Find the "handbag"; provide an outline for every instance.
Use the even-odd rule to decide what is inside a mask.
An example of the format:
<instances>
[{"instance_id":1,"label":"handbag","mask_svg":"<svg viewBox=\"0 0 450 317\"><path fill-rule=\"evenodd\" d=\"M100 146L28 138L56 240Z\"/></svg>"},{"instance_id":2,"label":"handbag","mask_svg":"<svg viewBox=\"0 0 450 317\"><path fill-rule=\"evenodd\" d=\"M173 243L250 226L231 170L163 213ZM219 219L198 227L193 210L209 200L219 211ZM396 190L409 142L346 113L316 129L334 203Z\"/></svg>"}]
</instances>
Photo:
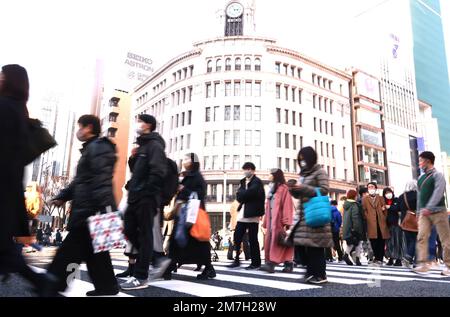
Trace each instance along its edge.
<instances>
[{"instance_id":1,"label":"handbag","mask_svg":"<svg viewBox=\"0 0 450 317\"><path fill-rule=\"evenodd\" d=\"M43 127L42 122L36 119L28 119L28 139L23 153L24 155L25 166L31 163L36 159L43 153L57 145L57 143L54 138L50 135L49 131Z\"/></svg>"},{"instance_id":2,"label":"handbag","mask_svg":"<svg viewBox=\"0 0 450 317\"><path fill-rule=\"evenodd\" d=\"M200 208L198 211L198 213L196 221L192 226L190 230L190 235L194 238L199 241L205 242L209 242L210 241L211 233L211 226L210 219L208 213L204 210Z\"/></svg>"},{"instance_id":3,"label":"handbag","mask_svg":"<svg viewBox=\"0 0 450 317\"><path fill-rule=\"evenodd\" d=\"M322 196L319 188L315 189L317 196L312 198L307 202L303 204L306 224L309 227L315 228L324 226L327 224L331 223L332 217L332 211L330 201L328 196Z\"/></svg>"},{"instance_id":4,"label":"handbag","mask_svg":"<svg viewBox=\"0 0 450 317\"><path fill-rule=\"evenodd\" d=\"M187 203L186 216L186 226L189 228L196 223L200 208L200 203L201 203L196 192L192 192Z\"/></svg>"},{"instance_id":5,"label":"handbag","mask_svg":"<svg viewBox=\"0 0 450 317\"><path fill-rule=\"evenodd\" d=\"M124 242L123 227L123 223L118 213L116 212L112 212L110 206L107 206L107 213L95 215L88 218L88 226L90 233L94 254L111 250L111 249L118 248L122 247Z\"/></svg>"},{"instance_id":6,"label":"handbag","mask_svg":"<svg viewBox=\"0 0 450 317\"><path fill-rule=\"evenodd\" d=\"M406 193L404 195L404 201L407 208L406 216L405 217L402 222L400 226L404 231L414 232L418 232L418 225L417 216L415 212L411 210L407 200Z\"/></svg>"},{"instance_id":7,"label":"handbag","mask_svg":"<svg viewBox=\"0 0 450 317\"><path fill-rule=\"evenodd\" d=\"M300 221L297 221L292 227L291 229L286 231L284 230L280 231L278 235L277 236L277 240L276 240L278 244L279 245L283 247L293 247L294 245L294 237L295 231L298 226L300 223Z\"/></svg>"}]
</instances>

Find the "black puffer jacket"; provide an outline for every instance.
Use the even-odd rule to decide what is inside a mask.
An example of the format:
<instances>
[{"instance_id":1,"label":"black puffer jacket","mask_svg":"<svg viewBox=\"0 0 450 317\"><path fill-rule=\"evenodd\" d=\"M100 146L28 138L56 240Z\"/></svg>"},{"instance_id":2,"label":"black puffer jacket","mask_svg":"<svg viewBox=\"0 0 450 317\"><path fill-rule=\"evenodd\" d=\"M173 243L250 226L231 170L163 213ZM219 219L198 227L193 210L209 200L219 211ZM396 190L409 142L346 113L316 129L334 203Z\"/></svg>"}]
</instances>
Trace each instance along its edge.
<instances>
[{"instance_id":1,"label":"black puffer jacket","mask_svg":"<svg viewBox=\"0 0 450 317\"><path fill-rule=\"evenodd\" d=\"M167 170L167 159L164 152L165 148L165 143L162 137L155 132L138 137L137 142L139 146L137 153L129 159L129 166L132 173L132 177L128 183L127 188L129 192L128 203L132 204L137 202L146 197L158 199L158 205L161 198L163 183Z\"/></svg>"},{"instance_id":2,"label":"black puffer jacket","mask_svg":"<svg viewBox=\"0 0 450 317\"><path fill-rule=\"evenodd\" d=\"M113 186L112 182L114 167L116 160L116 153L115 146L108 138L93 138L83 144L81 151L82 155L79 161L75 178L70 185L54 198L56 200L73 201L68 226L69 230L77 227L84 226L87 218L98 212L104 212L107 206L110 206L114 212L117 208L113 193Z\"/></svg>"},{"instance_id":3,"label":"black puffer jacket","mask_svg":"<svg viewBox=\"0 0 450 317\"><path fill-rule=\"evenodd\" d=\"M184 177L181 183L184 187L182 191L179 192L176 198L177 200L188 201L190 196L194 192L196 192L199 200L201 201L201 206L204 210L205 206L205 202L204 200L206 195L207 189L207 185L202 175L199 171L190 171L185 173Z\"/></svg>"},{"instance_id":4,"label":"black puffer jacket","mask_svg":"<svg viewBox=\"0 0 450 317\"><path fill-rule=\"evenodd\" d=\"M237 192L237 200L240 204L238 211L242 208L244 208L244 218L259 217L264 216L265 212L265 193L262 181L257 177L253 176L248 185L246 190L246 180L245 178L240 181L240 186Z\"/></svg>"}]
</instances>

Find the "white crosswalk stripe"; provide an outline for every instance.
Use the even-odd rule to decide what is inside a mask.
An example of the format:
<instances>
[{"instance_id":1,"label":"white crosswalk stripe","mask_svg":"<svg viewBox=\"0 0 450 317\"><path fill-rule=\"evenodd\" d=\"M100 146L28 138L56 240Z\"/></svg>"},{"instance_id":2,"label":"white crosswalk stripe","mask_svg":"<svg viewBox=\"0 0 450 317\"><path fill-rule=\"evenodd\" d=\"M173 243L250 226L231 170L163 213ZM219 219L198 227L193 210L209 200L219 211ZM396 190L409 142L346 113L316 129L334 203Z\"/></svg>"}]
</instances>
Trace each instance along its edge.
<instances>
[{"instance_id":1,"label":"white crosswalk stripe","mask_svg":"<svg viewBox=\"0 0 450 317\"><path fill-rule=\"evenodd\" d=\"M295 268L293 273L282 273L280 265L276 269L276 273L272 274L257 270L245 270L244 268L249 265L251 261L241 261L241 268L231 268L227 267L232 261L213 262L217 274L216 278L205 281L196 280L197 272L193 270L197 265L184 265L172 274L172 280L163 280L151 281L146 292L150 297L158 289L166 290L172 292L170 296L185 295L201 297L223 297L252 295L248 287L264 289L270 289L301 292L307 290L318 290L328 285L315 286L302 282L306 268ZM356 285L367 285L371 287L375 283L382 281L389 281L402 282L419 281L431 283L450 283L450 279L440 275L440 271L437 267L427 275L422 276L414 273L410 269L398 267L388 267L350 266L343 264L327 263L327 277L329 284ZM86 292L94 288L89 280L84 280L85 273L82 280L77 280L61 295L69 297L84 297ZM124 257L114 257L112 262L116 273L122 272L128 264ZM130 297L137 296L131 291L125 292L121 291L118 296L123 297ZM88 271L84 264L80 266L80 271ZM126 281L120 278L119 282Z\"/></svg>"}]
</instances>

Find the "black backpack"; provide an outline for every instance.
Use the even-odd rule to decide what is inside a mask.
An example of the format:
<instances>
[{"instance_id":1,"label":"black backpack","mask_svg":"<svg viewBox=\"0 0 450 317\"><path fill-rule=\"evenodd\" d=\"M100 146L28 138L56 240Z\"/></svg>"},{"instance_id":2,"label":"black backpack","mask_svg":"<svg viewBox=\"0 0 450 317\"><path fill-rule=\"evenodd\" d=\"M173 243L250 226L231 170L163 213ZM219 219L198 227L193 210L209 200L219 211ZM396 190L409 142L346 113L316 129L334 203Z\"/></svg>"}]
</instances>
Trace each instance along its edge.
<instances>
[{"instance_id":1,"label":"black backpack","mask_svg":"<svg viewBox=\"0 0 450 317\"><path fill-rule=\"evenodd\" d=\"M179 184L179 178L178 167L176 163L172 160L166 157L167 163L167 172L165 177L163 186L162 191L162 206L166 206L170 204L171 201L177 192Z\"/></svg>"}]
</instances>

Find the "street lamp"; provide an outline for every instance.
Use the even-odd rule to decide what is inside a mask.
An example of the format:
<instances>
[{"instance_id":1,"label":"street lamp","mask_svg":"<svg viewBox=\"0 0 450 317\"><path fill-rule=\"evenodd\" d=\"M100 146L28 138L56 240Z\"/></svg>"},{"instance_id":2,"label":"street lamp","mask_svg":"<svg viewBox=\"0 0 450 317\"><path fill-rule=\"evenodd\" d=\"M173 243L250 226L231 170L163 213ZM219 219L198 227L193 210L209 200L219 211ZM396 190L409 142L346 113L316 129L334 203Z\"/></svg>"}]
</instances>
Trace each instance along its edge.
<instances>
[{"instance_id":1,"label":"street lamp","mask_svg":"<svg viewBox=\"0 0 450 317\"><path fill-rule=\"evenodd\" d=\"M228 172L224 171L223 188L223 221L222 225L223 229L223 235L225 235L226 229L226 203L227 185L227 173Z\"/></svg>"}]
</instances>

